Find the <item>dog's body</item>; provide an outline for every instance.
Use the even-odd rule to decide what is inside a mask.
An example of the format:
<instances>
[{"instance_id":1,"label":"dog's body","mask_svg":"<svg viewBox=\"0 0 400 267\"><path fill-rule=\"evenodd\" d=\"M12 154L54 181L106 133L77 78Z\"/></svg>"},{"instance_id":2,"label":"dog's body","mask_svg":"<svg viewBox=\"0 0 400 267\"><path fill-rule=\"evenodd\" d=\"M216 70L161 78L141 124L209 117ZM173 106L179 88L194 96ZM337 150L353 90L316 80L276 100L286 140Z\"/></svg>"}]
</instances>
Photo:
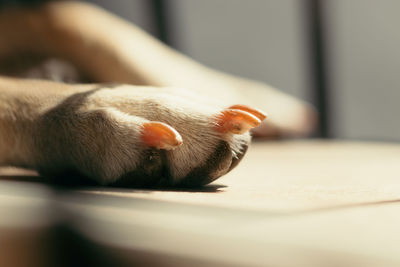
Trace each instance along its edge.
<instances>
[{"instance_id":1,"label":"dog's body","mask_svg":"<svg viewBox=\"0 0 400 267\"><path fill-rule=\"evenodd\" d=\"M264 85L231 77L204 67L194 62L156 41L135 27L98 8L86 4L74 2L56 2L36 8L9 10L0 14L0 70L4 75L35 78L48 78L60 82L0 77L0 164L34 168L43 174L55 177L60 173L77 173L103 184L150 185L198 185L208 183L232 169L242 157L250 141L250 136L242 128L264 117L255 110L240 106L227 110L223 108L235 104L244 86L249 91L266 90ZM300 105L290 98L279 95L280 101L264 98L259 100L262 107L267 102L273 110L274 105L296 104L298 110ZM264 132L276 132L280 124L265 126ZM69 84L63 82L83 82L102 82L87 84ZM135 85L101 84L105 82L115 82ZM154 138L167 138L155 143ZM165 124L153 124L160 121Z\"/></svg>"}]
</instances>

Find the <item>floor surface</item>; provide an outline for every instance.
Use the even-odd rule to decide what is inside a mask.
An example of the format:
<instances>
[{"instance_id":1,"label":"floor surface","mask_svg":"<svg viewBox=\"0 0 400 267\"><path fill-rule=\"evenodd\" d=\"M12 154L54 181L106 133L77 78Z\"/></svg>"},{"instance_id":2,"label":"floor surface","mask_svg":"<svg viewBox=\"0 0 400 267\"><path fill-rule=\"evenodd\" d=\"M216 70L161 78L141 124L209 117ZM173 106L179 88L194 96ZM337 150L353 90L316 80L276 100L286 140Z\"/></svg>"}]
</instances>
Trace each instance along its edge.
<instances>
[{"instance_id":1,"label":"floor surface","mask_svg":"<svg viewBox=\"0 0 400 267\"><path fill-rule=\"evenodd\" d=\"M290 141L286 142L256 142L238 167L226 176L203 188L192 190L151 190L108 188L80 188L72 190L59 190L39 183L23 182L37 179L33 173L6 168L0 169L0 211L5 214L0 221L0 226L17 225L20 229L35 225L41 226L53 223L54 217L61 218L89 240L109 248L121 248L128 251L136 251L136 256L141 258L142 263L168 266L191 265L286 266L400 266L400 144L327 141Z\"/></svg>"}]
</instances>

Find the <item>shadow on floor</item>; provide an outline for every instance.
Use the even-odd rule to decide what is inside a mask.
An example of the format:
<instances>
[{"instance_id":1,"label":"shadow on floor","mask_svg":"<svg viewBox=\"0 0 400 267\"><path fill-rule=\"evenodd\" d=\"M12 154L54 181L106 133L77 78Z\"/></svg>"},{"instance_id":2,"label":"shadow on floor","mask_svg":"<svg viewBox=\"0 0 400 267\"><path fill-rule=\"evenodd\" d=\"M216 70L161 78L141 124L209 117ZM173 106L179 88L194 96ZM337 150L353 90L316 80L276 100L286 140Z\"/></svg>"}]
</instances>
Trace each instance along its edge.
<instances>
[{"instance_id":1,"label":"shadow on floor","mask_svg":"<svg viewBox=\"0 0 400 267\"><path fill-rule=\"evenodd\" d=\"M75 177L71 177L72 183L63 184L55 183L47 178L37 175L28 174L26 175L21 174L15 175L6 175L0 175L0 181L8 181L21 182L36 183L45 184L51 186L57 187L57 189L72 190L83 190L90 193L91 191L116 193L117 192L122 193L147 192L149 193L157 191L158 192L162 191L179 192L206 193L219 193L225 191L220 189L228 187L225 185L215 184L211 184L193 188L189 187L185 188L179 187L149 187L143 188L137 187L133 188L123 187L98 186L89 182L79 183L75 182L80 179Z\"/></svg>"}]
</instances>

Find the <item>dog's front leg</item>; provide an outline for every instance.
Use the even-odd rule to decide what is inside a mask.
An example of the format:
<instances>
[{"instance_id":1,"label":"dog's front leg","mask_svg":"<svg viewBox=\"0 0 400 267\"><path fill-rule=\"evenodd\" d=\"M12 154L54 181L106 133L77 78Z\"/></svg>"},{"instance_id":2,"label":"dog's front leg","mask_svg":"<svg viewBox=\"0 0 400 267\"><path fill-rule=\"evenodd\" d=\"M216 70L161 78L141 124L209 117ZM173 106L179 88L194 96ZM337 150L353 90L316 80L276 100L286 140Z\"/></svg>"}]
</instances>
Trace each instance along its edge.
<instances>
[{"instance_id":1,"label":"dog's front leg","mask_svg":"<svg viewBox=\"0 0 400 267\"><path fill-rule=\"evenodd\" d=\"M37 117L40 110L40 97L29 93L28 87L21 86L17 80L1 77L0 80L0 164L24 167L32 167L34 157L32 147L33 124Z\"/></svg>"},{"instance_id":2,"label":"dog's front leg","mask_svg":"<svg viewBox=\"0 0 400 267\"><path fill-rule=\"evenodd\" d=\"M187 95L179 95L180 89L124 85L112 86L105 84L72 85L47 81L6 78L0 76L0 165L8 165L26 167L36 169L41 174L50 178L62 179L78 178L77 182L90 180L104 185L113 184L135 186L158 186L167 185L196 186L211 182L234 168L243 156L251 140L247 130L260 124L265 115L254 109L241 105L232 106L226 109L216 106L204 106L203 102Z\"/></svg>"},{"instance_id":3,"label":"dog's front leg","mask_svg":"<svg viewBox=\"0 0 400 267\"><path fill-rule=\"evenodd\" d=\"M22 167L35 168L35 160L38 156L38 152L35 146L35 139L38 119L47 111L58 104L69 95L77 90L69 85L37 80L26 80L9 78L0 76L0 165L9 165ZM91 86L82 86L82 90Z\"/></svg>"}]
</instances>

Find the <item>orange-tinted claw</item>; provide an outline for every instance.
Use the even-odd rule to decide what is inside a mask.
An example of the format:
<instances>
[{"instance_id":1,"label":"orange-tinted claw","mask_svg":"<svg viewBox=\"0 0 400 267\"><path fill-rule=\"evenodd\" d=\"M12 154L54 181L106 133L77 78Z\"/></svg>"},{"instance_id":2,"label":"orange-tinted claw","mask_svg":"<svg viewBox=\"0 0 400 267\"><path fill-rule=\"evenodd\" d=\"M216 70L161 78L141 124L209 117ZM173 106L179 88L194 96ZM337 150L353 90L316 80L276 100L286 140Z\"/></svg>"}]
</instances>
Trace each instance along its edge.
<instances>
[{"instance_id":1,"label":"orange-tinted claw","mask_svg":"<svg viewBox=\"0 0 400 267\"><path fill-rule=\"evenodd\" d=\"M237 104L232 106L228 108L231 109L237 109L245 111L252 114L258 118L262 121L267 118L267 117L266 113L258 109L249 107L245 105L243 105Z\"/></svg>"},{"instance_id":2,"label":"orange-tinted claw","mask_svg":"<svg viewBox=\"0 0 400 267\"><path fill-rule=\"evenodd\" d=\"M260 125L261 121L258 117L246 111L238 109L227 109L222 111L220 115L217 116L217 130L222 133L229 133L240 134L244 133L257 126Z\"/></svg>"},{"instance_id":3,"label":"orange-tinted claw","mask_svg":"<svg viewBox=\"0 0 400 267\"><path fill-rule=\"evenodd\" d=\"M181 135L173 128L165 123L159 122L147 122L142 125L143 128L141 137L143 142L145 145L159 149L171 150L179 146L183 143Z\"/></svg>"}]
</instances>

